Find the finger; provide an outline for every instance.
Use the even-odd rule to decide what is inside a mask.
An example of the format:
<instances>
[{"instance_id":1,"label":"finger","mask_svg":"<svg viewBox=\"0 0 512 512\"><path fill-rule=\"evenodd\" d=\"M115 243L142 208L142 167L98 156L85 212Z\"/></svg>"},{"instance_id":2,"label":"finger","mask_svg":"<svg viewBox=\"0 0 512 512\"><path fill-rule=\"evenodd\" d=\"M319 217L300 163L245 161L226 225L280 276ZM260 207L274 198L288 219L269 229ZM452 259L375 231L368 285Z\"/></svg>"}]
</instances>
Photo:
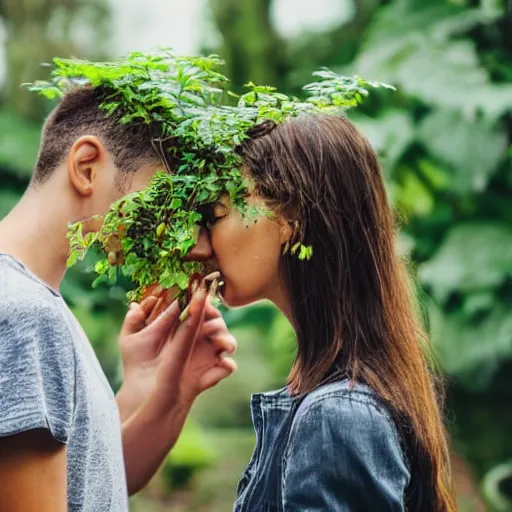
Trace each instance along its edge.
<instances>
[{"instance_id":1,"label":"finger","mask_svg":"<svg viewBox=\"0 0 512 512\"><path fill-rule=\"evenodd\" d=\"M153 294L145 298L140 304L145 316L144 325L147 325L153 321L155 311L159 306L160 300L157 294Z\"/></svg>"},{"instance_id":2,"label":"finger","mask_svg":"<svg viewBox=\"0 0 512 512\"><path fill-rule=\"evenodd\" d=\"M121 335L129 335L140 331L145 327L145 323L148 313L155 305L157 301L156 297L149 297L140 304L134 303L131 304L124 321L121 331Z\"/></svg>"},{"instance_id":3,"label":"finger","mask_svg":"<svg viewBox=\"0 0 512 512\"><path fill-rule=\"evenodd\" d=\"M164 310L147 326L148 334L157 339L159 343L166 340L170 333L175 327L179 320L180 309L178 301L174 301L171 305Z\"/></svg>"},{"instance_id":4,"label":"finger","mask_svg":"<svg viewBox=\"0 0 512 512\"><path fill-rule=\"evenodd\" d=\"M236 362L233 358L227 356L221 355L223 356L220 356L218 365L227 369L232 373L236 372L238 368L238 366Z\"/></svg>"},{"instance_id":5,"label":"finger","mask_svg":"<svg viewBox=\"0 0 512 512\"><path fill-rule=\"evenodd\" d=\"M150 314L147 318L145 322L146 326L150 324L161 314L164 309L164 301L163 297L160 296L157 300Z\"/></svg>"},{"instance_id":6,"label":"finger","mask_svg":"<svg viewBox=\"0 0 512 512\"><path fill-rule=\"evenodd\" d=\"M200 390L204 391L214 386L224 379L229 376L237 370L237 366L235 361L229 358L220 358L218 365L214 367L203 375L200 380Z\"/></svg>"},{"instance_id":7,"label":"finger","mask_svg":"<svg viewBox=\"0 0 512 512\"><path fill-rule=\"evenodd\" d=\"M207 319L205 314L205 321L203 324L201 331L201 337L208 337L216 335L216 334L228 332L225 322L222 318L217 318L210 320Z\"/></svg>"},{"instance_id":8,"label":"finger","mask_svg":"<svg viewBox=\"0 0 512 512\"><path fill-rule=\"evenodd\" d=\"M176 297L177 293L176 287L168 289L164 289L161 285L153 287L152 295L150 295L158 298L158 302L154 307L150 315L146 321L146 325L150 324L166 309L173 303Z\"/></svg>"},{"instance_id":9,"label":"finger","mask_svg":"<svg viewBox=\"0 0 512 512\"><path fill-rule=\"evenodd\" d=\"M221 312L210 302L208 302L206 308L205 313L205 317L207 320L211 320L217 318L222 318Z\"/></svg>"},{"instance_id":10,"label":"finger","mask_svg":"<svg viewBox=\"0 0 512 512\"><path fill-rule=\"evenodd\" d=\"M212 342L218 352L226 352L230 355L235 355L237 348L237 343L235 338L229 333L226 332L224 333L209 337L210 341Z\"/></svg>"},{"instance_id":11,"label":"finger","mask_svg":"<svg viewBox=\"0 0 512 512\"><path fill-rule=\"evenodd\" d=\"M165 301L167 306L171 304L178 296L180 293L180 289L175 286L173 287L165 290L163 294L164 298Z\"/></svg>"},{"instance_id":12,"label":"finger","mask_svg":"<svg viewBox=\"0 0 512 512\"><path fill-rule=\"evenodd\" d=\"M139 304L143 310L146 316L150 315L152 311L156 305L158 301L158 296L154 295L151 295L143 300Z\"/></svg>"},{"instance_id":13,"label":"finger","mask_svg":"<svg viewBox=\"0 0 512 512\"><path fill-rule=\"evenodd\" d=\"M162 350L162 358L169 362L172 367L170 373L177 377L185 367L190 357L196 340L203 324L206 306L208 298L205 290L201 287L193 296L190 305L189 315L183 323L182 322L170 338L165 346ZM168 353L171 352L172 356Z\"/></svg>"}]
</instances>

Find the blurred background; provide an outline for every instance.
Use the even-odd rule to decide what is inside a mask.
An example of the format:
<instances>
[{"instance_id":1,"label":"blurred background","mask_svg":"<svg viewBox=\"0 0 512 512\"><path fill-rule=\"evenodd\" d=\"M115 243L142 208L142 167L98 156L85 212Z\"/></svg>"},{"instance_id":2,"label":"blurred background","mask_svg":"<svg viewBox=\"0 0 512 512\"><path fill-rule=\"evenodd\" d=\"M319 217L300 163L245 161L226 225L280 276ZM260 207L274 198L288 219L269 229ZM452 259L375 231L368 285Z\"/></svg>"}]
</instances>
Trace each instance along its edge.
<instances>
[{"instance_id":1,"label":"blurred background","mask_svg":"<svg viewBox=\"0 0 512 512\"><path fill-rule=\"evenodd\" d=\"M512 511L512 2L501 0L157 0L0 0L0 218L14 205L28 183L37 153L41 123L51 106L19 87L21 83L47 77L47 71L39 65L57 55L104 59L159 46L173 46L178 53L217 53L226 60L226 72L240 92L247 81L275 85L286 92L301 95L300 85L310 81L310 72L325 65L339 72L395 84L399 92L377 92L352 117L381 155L390 196L402 219L401 249L411 255L429 331L448 381L447 422L453 437L453 458L461 511ZM238 475L248 461L255 443L249 409L250 393L282 386L293 358L294 340L287 322L267 303L225 313L239 343L239 373L200 398L178 444L149 488L131 500L132 510L143 512L224 512L232 509ZM124 289L91 289L90 260L71 270L63 285L62 292L89 335L114 389L120 385L117 333L125 311Z\"/></svg>"}]
</instances>

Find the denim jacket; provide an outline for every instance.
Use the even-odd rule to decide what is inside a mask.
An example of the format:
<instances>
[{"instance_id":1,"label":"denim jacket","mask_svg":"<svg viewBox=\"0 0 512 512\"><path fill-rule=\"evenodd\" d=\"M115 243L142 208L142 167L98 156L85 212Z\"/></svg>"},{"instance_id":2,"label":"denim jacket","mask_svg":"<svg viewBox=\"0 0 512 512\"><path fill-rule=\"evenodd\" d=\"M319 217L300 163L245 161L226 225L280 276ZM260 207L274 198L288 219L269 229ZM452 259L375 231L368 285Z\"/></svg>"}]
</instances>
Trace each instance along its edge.
<instances>
[{"instance_id":1,"label":"denim jacket","mask_svg":"<svg viewBox=\"0 0 512 512\"><path fill-rule=\"evenodd\" d=\"M405 491L410 480L410 472L399 442L398 433L386 407L366 385L356 385L350 388L348 379L321 386L302 398L292 398L286 388L274 392L252 395L251 408L257 439L251 460L239 480L234 512L326 512L370 512L405 511Z\"/></svg>"}]
</instances>

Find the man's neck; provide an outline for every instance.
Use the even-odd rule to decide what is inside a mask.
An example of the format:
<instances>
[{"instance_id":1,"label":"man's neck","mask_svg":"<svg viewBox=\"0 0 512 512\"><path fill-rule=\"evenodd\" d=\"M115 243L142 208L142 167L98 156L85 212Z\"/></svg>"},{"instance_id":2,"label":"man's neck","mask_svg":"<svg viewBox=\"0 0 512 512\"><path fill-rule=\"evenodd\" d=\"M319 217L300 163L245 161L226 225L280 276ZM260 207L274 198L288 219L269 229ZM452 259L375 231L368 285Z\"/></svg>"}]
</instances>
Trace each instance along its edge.
<instances>
[{"instance_id":1,"label":"man's neck","mask_svg":"<svg viewBox=\"0 0 512 512\"><path fill-rule=\"evenodd\" d=\"M66 205L50 201L43 193L29 189L13 210L0 223L0 251L11 255L20 261L33 273L54 290L58 290L66 270L66 261L68 254L68 245L66 237L67 227L67 218L64 212Z\"/></svg>"}]
</instances>

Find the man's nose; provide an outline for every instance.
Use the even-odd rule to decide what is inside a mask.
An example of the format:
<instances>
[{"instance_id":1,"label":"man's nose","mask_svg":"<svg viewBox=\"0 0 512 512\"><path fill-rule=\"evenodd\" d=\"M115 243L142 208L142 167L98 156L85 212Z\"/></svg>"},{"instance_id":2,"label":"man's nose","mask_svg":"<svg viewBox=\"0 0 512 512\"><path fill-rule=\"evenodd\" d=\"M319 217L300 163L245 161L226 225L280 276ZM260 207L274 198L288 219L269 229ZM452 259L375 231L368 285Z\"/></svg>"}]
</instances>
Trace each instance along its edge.
<instances>
[{"instance_id":1,"label":"man's nose","mask_svg":"<svg viewBox=\"0 0 512 512\"><path fill-rule=\"evenodd\" d=\"M184 259L188 261L204 261L210 259L213 255L213 251L208 233L205 228L201 227L198 236L197 242L196 244L185 257Z\"/></svg>"}]
</instances>

